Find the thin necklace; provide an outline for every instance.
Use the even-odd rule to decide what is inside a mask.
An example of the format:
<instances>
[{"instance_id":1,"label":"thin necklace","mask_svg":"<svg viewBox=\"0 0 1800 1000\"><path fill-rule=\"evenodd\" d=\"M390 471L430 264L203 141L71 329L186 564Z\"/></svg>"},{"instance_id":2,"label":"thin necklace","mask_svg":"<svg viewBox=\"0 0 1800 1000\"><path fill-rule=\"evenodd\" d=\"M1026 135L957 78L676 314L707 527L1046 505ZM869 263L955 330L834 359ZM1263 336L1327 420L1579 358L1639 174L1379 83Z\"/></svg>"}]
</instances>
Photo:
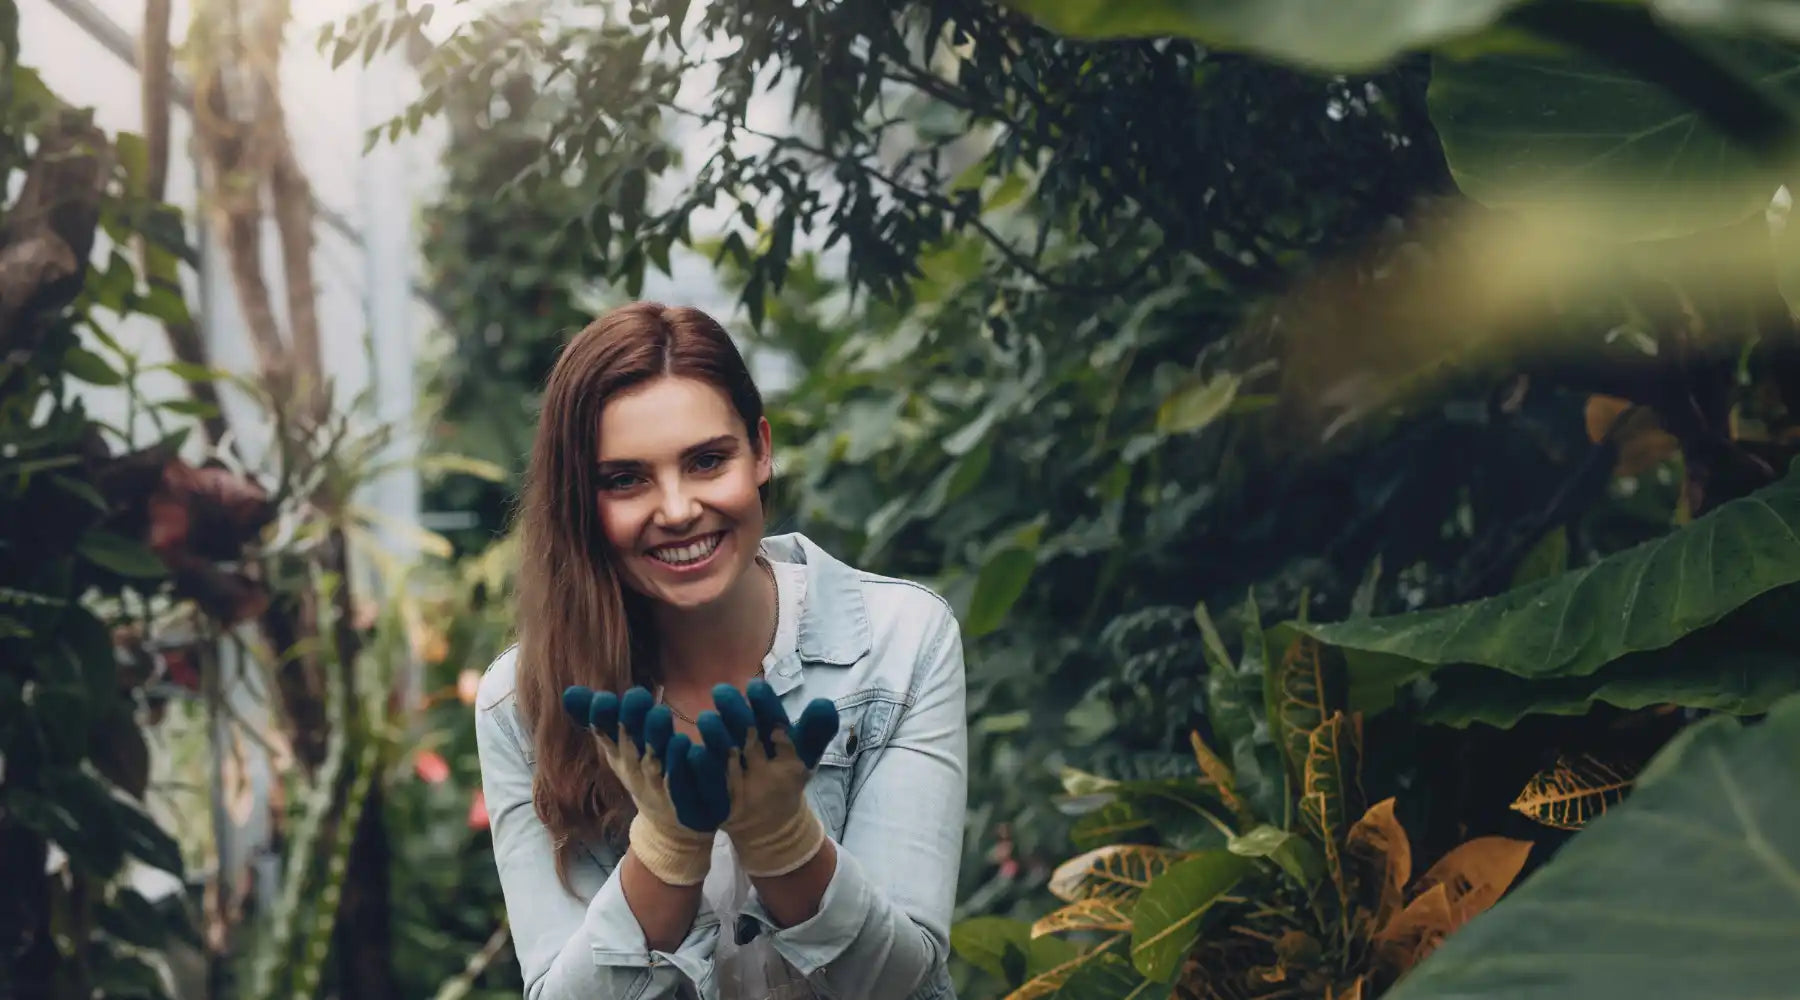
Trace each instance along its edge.
<instances>
[{"instance_id":1,"label":"thin necklace","mask_svg":"<svg viewBox=\"0 0 1800 1000\"><path fill-rule=\"evenodd\" d=\"M776 596L774 613L766 645L764 657L772 650L779 629L780 619L779 586L772 565L759 555L755 561L766 573ZM659 683L656 693L656 701L661 704L665 704L676 717L690 724L697 725L697 721L666 700L664 686ZM758 668L751 679L764 677L764 668L759 664Z\"/></svg>"}]
</instances>

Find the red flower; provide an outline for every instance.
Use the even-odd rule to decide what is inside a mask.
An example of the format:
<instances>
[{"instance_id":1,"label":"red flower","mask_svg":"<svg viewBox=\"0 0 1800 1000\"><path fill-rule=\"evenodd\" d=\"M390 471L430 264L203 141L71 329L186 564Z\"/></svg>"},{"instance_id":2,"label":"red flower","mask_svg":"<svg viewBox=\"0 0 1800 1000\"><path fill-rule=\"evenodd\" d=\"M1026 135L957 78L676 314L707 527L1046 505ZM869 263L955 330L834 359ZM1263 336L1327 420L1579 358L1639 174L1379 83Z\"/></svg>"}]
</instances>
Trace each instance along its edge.
<instances>
[{"instance_id":1,"label":"red flower","mask_svg":"<svg viewBox=\"0 0 1800 1000\"><path fill-rule=\"evenodd\" d=\"M489 829L489 817L485 802L483 791L478 788L473 792L467 822L469 829L478 831Z\"/></svg>"},{"instance_id":2,"label":"red flower","mask_svg":"<svg viewBox=\"0 0 1800 1000\"><path fill-rule=\"evenodd\" d=\"M415 772L419 778L428 784L440 784L450 777L450 767L443 757L434 751L426 750L417 754L415 758Z\"/></svg>"}]
</instances>

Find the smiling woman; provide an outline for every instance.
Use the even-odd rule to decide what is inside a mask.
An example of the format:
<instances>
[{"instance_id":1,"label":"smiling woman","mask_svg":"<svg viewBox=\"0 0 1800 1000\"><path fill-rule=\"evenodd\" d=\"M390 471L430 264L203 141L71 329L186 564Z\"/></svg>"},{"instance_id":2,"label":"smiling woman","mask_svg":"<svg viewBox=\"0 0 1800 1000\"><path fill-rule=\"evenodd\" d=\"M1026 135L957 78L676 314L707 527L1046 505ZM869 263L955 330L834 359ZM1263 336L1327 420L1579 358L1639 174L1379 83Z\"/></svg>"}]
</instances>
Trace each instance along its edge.
<instances>
[{"instance_id":1,"label":"smiling woman","mask_svg":"<svg viewBox=\"0 0 1800 1000\"><path fill-rule=\"evenodd\" d=\"M572 339L549 377L521 508L518 641L487 669L476 702L478 746L497 863L528 998L689 997L726 999L954 997L945 961L966 801L966 720L960 628L945 602L918 584L852 569L800 534L763 538L773 446L760 395L728 334L700 311L638 302L603 316Z\"/></svg>"}]
</instances>

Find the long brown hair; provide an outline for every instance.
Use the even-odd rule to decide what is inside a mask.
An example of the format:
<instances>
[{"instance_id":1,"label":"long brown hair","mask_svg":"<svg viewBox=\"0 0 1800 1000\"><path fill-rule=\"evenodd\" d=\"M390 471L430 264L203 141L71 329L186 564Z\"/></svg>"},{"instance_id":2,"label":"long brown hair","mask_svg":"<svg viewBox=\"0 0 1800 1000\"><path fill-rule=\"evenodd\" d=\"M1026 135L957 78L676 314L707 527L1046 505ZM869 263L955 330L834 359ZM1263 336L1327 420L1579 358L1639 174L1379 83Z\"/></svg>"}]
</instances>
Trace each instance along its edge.
<instances>
[{"instance_id":1,"label":"long brown hair","mask_svg":"<svg viewBox=\"0 0 1800 1000\"><path fill-rule=\"evenodd\" d=\"M585 327L565 346L548 378L515 528L520 532L516 694L535 747L534 805L556 844L556 868L568 889L568 863L583 840L621 838L634 812L633 804L586 734L570 723L561 706L562 691L574 684L618 692L656 681L655 643L644 598L623 584L599 519L598 435L603 407L614 395L660 376L675 375L706 381L726 393L756 448L764 404L739 351L719 323L697 309L637 301L610 311Z\"/></svg>"}]
</instances>

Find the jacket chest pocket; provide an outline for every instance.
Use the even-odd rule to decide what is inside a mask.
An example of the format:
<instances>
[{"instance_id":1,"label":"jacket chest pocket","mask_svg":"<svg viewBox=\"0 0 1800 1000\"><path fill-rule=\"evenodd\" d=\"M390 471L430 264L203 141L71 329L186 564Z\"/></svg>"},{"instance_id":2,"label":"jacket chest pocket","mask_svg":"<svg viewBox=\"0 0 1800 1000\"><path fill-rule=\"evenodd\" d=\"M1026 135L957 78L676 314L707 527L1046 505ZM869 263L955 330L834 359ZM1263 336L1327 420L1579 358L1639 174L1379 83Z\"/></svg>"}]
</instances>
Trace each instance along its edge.
<instances>
[{"instance_id":1,"label":"jacket chest pocket","mask_svg":"<svg viewBox=\"0 0 1800 1000\"><path fill-rule=\"evenodd\" d=\"M859 692L838 703L840 727L822 755L807 787L807 797L833 839L841 841L850 808L867 772L888 742L900 712L898 699L876 692Z\"/></svg>"}]
</instances>

